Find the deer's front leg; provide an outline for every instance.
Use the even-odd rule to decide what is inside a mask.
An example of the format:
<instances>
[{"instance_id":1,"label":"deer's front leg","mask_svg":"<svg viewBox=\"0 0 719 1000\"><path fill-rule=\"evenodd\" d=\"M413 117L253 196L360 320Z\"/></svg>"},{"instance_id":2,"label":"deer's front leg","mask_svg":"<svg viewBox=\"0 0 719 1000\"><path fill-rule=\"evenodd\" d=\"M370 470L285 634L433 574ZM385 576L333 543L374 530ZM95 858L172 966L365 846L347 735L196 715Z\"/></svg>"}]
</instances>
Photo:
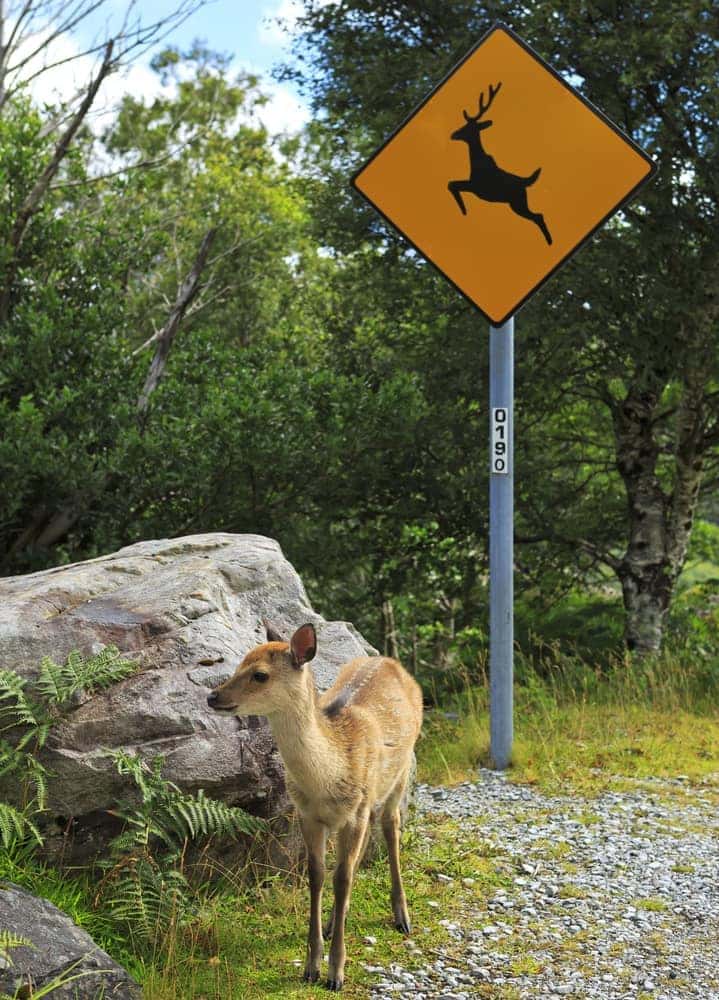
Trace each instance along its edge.
<instances>
[{"instance_id":1,"label":"deer's front leg","mask_svg":"<svg viewBox=\"0 0 719 1000\"><path fill-rule=\"evenodd\" d=\"M362 844L360 848L355 866L355 871L358 869L362 862L368 846L371 833L371 817L367 824ZM333 904L330 915L324 926L323 933L325 939L331 939L333 935L335 916L335 906L333 901Z\"/></svg>"},{"instance_id":2,"label":"deer's front leg","mask_svg":"<svg viewBox=\"0 0 719 1000\"><path fill-rule=\"evenodd\" d=\"M329 990L338 991L342 989L346 956L344 937L346 917L349 905L352 884L366 839L367 830L369 823L369 810L363 810L353 822L347 824L339 833L337 843L337 862L334 874L334 922L331 946L330 948L327 986Z\"/></svg>"},{"instance_id":3,"label":"deer's front leg","mask_svg":"<svg viewBox=\"0 0 719 1000\"><path fill-rule=\"evenodd\" d=\"M324 825L301 817L300 824L307 850L308 869L310 893L310 912L306 963L303 977L305 981L314 982L319 978L323 952L323 940L321 920L322 900L322 891L325 875L325 855L327 830Z\"/></svg>"},{"instance_id":4,"label":"deer's front leg","mask_svg":"<svg viewBox=\"0 0 719 1000\"><path fill-rule=\"evenodd\" d=\"M460 192L470 190L468 182L457 180L452 180L448 182L448 189L454 197L463 215L467 215L467 211Z\"/></svg>"}]
</instances>

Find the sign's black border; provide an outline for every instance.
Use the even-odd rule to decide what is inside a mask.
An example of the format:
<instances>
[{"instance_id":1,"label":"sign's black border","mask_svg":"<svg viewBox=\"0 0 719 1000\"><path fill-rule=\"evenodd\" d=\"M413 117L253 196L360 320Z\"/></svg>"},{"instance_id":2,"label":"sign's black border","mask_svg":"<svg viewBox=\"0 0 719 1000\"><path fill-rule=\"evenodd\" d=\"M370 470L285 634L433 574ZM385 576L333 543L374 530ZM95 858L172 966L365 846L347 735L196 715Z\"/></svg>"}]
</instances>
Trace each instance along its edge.
<instances>
[{"instance_id":1,"label":"sign's black border","mask_svg":"<svg viewBox=\"0 0 719 1000\"><path fill-rule=\"evenodd\" d=\"M501 326L514 316L522 307L577 251L581 249L612 216L633 198L640 188L657 173L657 164L647 153L600 110L563 79L561 75L540 56L515 32L503 22L496 22L449 71L375 151L369 159L351 176L350 185L387 222L440 274L495 327ZM649 172L622 198L609 211L521 300L507 315L495 321L404 233L375 203L360 190L356 183L359 176L378 156L434 95L495 31L504 31L595 115L615 132L643 158L649 166Z\"/></svg>"}]
</instances>

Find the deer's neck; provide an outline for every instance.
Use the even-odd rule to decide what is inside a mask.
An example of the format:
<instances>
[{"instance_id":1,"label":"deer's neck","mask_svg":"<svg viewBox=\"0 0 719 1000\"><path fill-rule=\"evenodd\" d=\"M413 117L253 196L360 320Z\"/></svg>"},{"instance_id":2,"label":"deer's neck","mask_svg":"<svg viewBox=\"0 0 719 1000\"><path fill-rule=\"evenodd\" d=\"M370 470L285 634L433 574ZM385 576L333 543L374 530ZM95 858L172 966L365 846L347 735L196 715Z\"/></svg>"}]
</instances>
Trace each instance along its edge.
<instances>
[{"instance_id":1,"label":"deer's neck","mask_svg":"<svg viewBox=\"0 0 719 1000\"><path fill-rule=\"evenodd\" d=\"M478 136L469 143L470 161L472 168L478 167L479 168L486 166L492 159L483 148L481 138Z\"/></svg>"},{"instance_id":2,"label":"deer's neck","mask_svg":"<svg viewBox=\"0 0 719 1000\"><path fill-rule=\"evenodd\" d=\"M273 716L269 720L271 729L289 777L293 783L309 795L329 791L334 784L344 779L346 770L346 760L334 735L334 729L319 708L319 700L314 681L310 674L302 696L297 698L291 709Z\"/></svg>"}]
</instances>

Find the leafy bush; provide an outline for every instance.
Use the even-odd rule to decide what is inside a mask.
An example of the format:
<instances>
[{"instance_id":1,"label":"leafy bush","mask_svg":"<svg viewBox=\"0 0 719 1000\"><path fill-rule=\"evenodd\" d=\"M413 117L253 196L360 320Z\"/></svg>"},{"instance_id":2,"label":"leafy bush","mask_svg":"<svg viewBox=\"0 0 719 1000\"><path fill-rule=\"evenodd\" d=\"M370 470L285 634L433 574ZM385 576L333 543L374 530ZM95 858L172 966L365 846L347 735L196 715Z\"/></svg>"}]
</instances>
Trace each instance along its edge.
<instances>
[{"instance_id":1,"label":"leafy bush","mask_svg":"<svg viewBox=\"0 0 719 1000\"><path fill-rule=\"evenodd\" d=\"M109 646L96 655L85 657L76 650L70 653L65 664L61 666L46 656L40 663L38 679L32 684L12 670L0 670L0 779L4 784L11 777L20 790L16 805L0 801L0 842L7 851L29 838L39 846L43 839L34 819L46 809L48 771L39 761L39 753L45 745L52 726L64 715L77 695L105 688L136 670L134 662L121 658L117 647Z\"/></svg>"},{"instance_id":2,"label":"leafy bush","mask_svg":"<svg viewBox=\"0 0 719 1000\"><path fill-rule=\"evenodd\" d=\"M240 834L255 834L266 826L263 821L248 814L243 810L206 797L202 789L195 795L186 794L174 784L161 776L163 757L155 758L151 766L137 756L114 750L110 754L120 774L131 777L141 796L140 804L125 799L111 812L125 821L124 830L110 843L110 858L101 864L106 873L100 884L96 897L139 943L158 944L172 927L187 920L195 911L198 898L185 873L185 854L189 843L206 841L213 837L235 837Z\"/></svg>"}]
</instances>

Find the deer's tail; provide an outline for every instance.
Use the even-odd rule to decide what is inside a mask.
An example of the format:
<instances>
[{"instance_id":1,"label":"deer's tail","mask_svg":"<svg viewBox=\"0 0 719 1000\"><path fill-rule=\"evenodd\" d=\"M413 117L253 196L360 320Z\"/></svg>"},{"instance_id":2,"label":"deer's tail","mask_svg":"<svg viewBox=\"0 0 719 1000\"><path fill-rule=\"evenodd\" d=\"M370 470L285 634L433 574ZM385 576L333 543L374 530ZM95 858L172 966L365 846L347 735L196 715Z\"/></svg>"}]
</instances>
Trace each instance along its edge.
<instances>
[{"instance_id":1,"label":"deer's tail","mask_svg":"<svg viewBox=\"0 0 719 1000\"><path fill-rule=\"evenodd\" d=\"M525 186L531 186L538 178L541 172L541 167L539 167L528 177L524 180Z\"/></svg>"}]
</instances>

